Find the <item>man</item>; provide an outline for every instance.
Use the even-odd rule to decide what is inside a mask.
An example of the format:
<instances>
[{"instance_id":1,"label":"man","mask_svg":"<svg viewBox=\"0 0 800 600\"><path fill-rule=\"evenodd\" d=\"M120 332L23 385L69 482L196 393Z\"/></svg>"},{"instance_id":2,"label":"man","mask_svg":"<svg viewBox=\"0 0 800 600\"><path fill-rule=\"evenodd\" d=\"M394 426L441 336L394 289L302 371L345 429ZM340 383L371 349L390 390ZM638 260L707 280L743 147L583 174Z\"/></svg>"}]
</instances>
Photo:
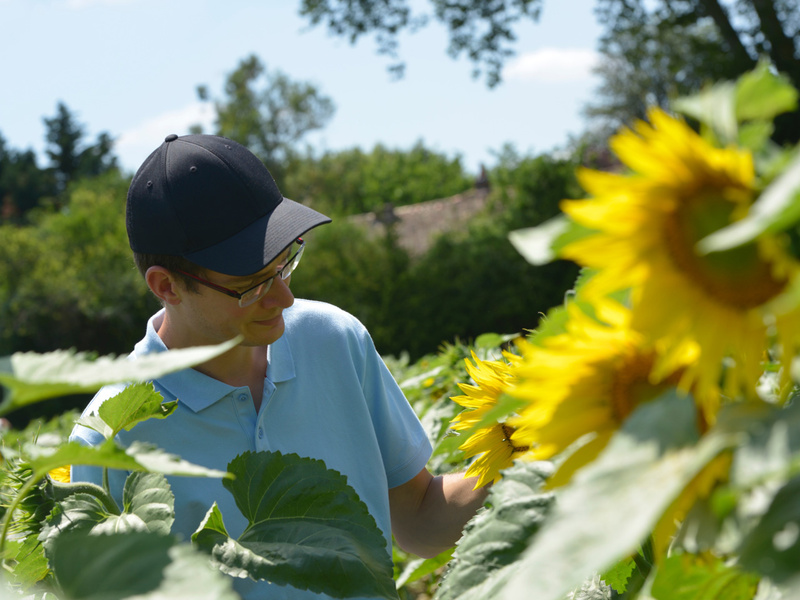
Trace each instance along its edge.
<instances>
[{"instance_id":1,"label":"man","mask_svg":"<svg viewBox=\"0 0 800 600\"><path fill-rule=\"evenodd\" d=\"M331 220L318 212L283 197L263 164L243 146L221 137L203 135L169 136L146 160L132 180L127 199L126 225L136 264L164 308L149 320L145 337L134 347L133 356L192 346L216 344L241 335L244 342L223 355L191 369L165 376L152 383L166 400L179 400L177 411L167 419L146 421L118 437L125 446L136 440L150 442L193 463L224 470L231 459L245 451L272 450L320 459L346 476L382 529L390 552L392 532L402 548L421 556L433 556L455 544L465 523L481 505L487 492L473 489L475 481L457 475L433 478L425 466L432 450L421 425L377 353L368 333L354 317L328 304L294 299L288 284L304 250L303 233ZM232 536L238 536L247 524L218 479L171 478L176 516L173 532L188 539L214 501L218 502ZM248 598L319 598L308 591L238 580L238 591ZM76 426L71 438L90 445L102 442L98 433ZM74 466L72 480L101 481L97 468ZM111 385L100 391L85 410L88 414L121 389ZM111 485L119 500L126 473L111 473Z\"/></svg>"}]
</instances>

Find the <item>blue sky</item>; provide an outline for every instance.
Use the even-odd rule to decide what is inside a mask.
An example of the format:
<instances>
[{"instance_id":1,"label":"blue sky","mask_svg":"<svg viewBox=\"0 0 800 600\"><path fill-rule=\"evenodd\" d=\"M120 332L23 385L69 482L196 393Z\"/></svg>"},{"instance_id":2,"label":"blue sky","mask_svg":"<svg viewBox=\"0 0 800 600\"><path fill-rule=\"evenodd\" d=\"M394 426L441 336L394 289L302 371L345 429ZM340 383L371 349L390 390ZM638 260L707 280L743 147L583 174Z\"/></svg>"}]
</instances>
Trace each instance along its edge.
<instances>
[{"instance_id":1,"label":"blue sky","mask_svg":"<svg viewBox=\"0 0 800 600\"><path fill-rule=\"evenodd\" d=\"M517 57L506 65L503 82L493 90L471 75L472 65L464 58L454 60L446 54L447 36L443 26L433 23L418 33L401 37L400 55L406 62L406 77L395 82L387 72L388 59L377 54L373 38L363 38L355 46L298 17L298 0L0 0L0 19L4 30L0 43L0 133L13 149L34 149L44 165L44 117L54 116L57 103L62 100L85 126L90 137L107 130L116 140L115 151L125 169L132 171L170 133L185 134L192 123L212 124L213 110L197 101L196 85L207 84L213 96L221 95L224 78L246 56L254 52L270 69L279 69L295 80L312 82L335 102L337 110L328 126L305 140L318 152L359 146L367 151L379 142L393 148L408 148L419 140L447 156L461 155L465 166L474 173L482 162L491 165L504 143L513 143L520 152L540 153L560 147L586 127L580 109L590 100L599 80L591 73L599 30L593 11L594 0L546 0L540 19L518 27ZM428 6L424 0L413 0L417 6Z\"/></svg>"}]
</instances>

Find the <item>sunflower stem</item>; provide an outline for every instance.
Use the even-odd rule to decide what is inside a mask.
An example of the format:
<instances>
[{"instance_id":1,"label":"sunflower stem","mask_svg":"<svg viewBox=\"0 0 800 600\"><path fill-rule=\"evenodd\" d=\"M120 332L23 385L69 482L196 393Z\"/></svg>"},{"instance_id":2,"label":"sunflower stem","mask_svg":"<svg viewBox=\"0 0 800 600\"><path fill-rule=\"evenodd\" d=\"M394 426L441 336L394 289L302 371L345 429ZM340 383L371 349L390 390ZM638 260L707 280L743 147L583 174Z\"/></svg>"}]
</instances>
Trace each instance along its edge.
<instances>
[{"instance_id":1,"label":"sunflower stem","mask_svg":"<svg viewBox=\"0 0 800 600\"><path fill-rule=\"evenodd\" d=\"M108 467L104 465L102 473L102 486L106 493L111 496L109 480L109 476Z\"/></svg>"}]
</instances>

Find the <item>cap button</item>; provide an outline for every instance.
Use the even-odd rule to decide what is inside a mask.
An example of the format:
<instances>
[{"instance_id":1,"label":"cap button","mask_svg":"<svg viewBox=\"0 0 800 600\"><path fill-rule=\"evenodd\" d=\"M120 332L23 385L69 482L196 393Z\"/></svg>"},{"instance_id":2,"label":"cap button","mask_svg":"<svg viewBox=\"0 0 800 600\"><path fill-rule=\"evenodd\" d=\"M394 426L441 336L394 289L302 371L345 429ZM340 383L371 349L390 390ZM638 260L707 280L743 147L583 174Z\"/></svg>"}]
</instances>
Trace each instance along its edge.
<instances>
[{"instance_id":1,"label":"cap button","mask_svg":"<svg viewBox=\"0 0 800 600\"><path fill-rule=\"evenodd\" d=\"M165 138L165 142L171 142L176 140L179 136L176 134L170 134Z\"/></svg>"}]
</instances>

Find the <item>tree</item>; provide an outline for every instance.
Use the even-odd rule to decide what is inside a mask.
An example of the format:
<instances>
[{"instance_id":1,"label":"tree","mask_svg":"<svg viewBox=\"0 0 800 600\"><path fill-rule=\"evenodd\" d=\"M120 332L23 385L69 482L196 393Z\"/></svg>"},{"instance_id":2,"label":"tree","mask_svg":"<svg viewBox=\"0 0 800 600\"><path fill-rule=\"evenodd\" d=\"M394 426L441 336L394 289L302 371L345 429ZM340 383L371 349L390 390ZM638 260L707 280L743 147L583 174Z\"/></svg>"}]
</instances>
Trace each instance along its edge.
<instances>
[{"instance_id":1,"label":"tree","mask_svg":"<svg viewBox=\"0 0 800 600\"><path fill-rule=\"evenodd\" d=\"M101 176L81 179L69 187L68 211L39 212L28 226L0 225L0 322L7 324L0 332L0 356L21 350L43 352L68 347L105 353L126 353L141 336L142 325L158 306L133 264L128 245L124 219L125 201L129 180L115 169Z\"/></svg>"},{"instance_id":2,"label":"tree","mask_svg":"<svg viewBox=\"0 0 800 600\"><path fill-rule=\"evenodd\" d=\"M85 136L84 128L63 102L58 102L56 116L43 119L46 129L47 153L54 171L59 191L63 193L70 182L83 176L95 176L113 169L117 168L117 158L112 154L113 140L106 132L101 133L94 145L84 145L82 142Z\"/></svg>"},{"instance_id":3,"label":"tree","mask_svg":"<svg viewBox=\"0 0 800 600\"><path fill-rule=\"evenodd\" d=\"M390 149L378 143L369 153L357 148L340 151L329 151L316 158L311 152L302 157L297 156L288 164L286 178L286 193L296 200L312 204L321 211L339 215L358 214L377 210L387 204L399 206L452 196L471 187L474 179L464 171L459 155L451 158L426 148L420 140L410 150Z\"/></svg>"},{"instance_id":4,"label":"tree","mask_svg":"<svg viewBox=\"0 0 800 600\"><path fill-rule=\"evenodd\" d=\"M279 71L269 71L254 54L241 61L236 69L227 76L224 88L224 97L214 101L216 113L216 134L232 139L246 146L262 160L278 180L282 179L283 165L299 140L310 131L323 127L333 115L335 109L331 99L323 95L310 83L292 81L287 75ZM208 101L210 97L206 86L199 86L197 91L201 100Z\"/></svg>"},{"instance_id":5,"label":"tree","mask_svg":"<svg viewBox=\"0 0 800 600\"><path fill-rule=\"evenodd\" d=\"M493 87L499 83L501 70L505 60L513 54L509 46L516 40L514 25L523 18L538 20L542 0L430 0L434 18L449 29L448 54L455 58L464 53L474 65L473 76L485 74L487 85ZM299 13L308 18L313 26L325 22L331 33L349 38L351 44L370 32L375 35L379 53L387 55L396 61L389 69L399 77L404 73L404 66L398 55L398 34L406 30L414 31L430 22L431 15L426 13L413 13L406 0L378 0L353 2L349 0L302 0Z\"/></svg>"},{"instance_id":6,"label":"tree","mask_svg":"<svg viewBox=\"0 0 800 600\"><path fill-rule=\"evenodd\" d=\"M597 14L606 31L599 43L603 60L598 70L603 80L599 90L600 101L586 108L589 115L602 118L613 128L644 116L647 105L654 104L665 107L671 98L697 92L703 85L722 79L732 79L754 68L760 58L765 57L796 86L800 88L800 62L795 57L800 51L800 20L797 0L740 0L725 3L715 0L598 0ZM800 140L800 113L796 112L781 117L776 123L776 141L783 142Z\"/></svg>"},{"instance_id":7,"label":"tree","mask_svg":"<svg viewBox=\"0 0 800 600\"><path fill-rule=\"evenodd\" d=\"M56 192L55 181L51 173L38 167L35 154L32 150L20 151L7 147L5 139L0 134L0 221L18 223L23 221L27 212L40 204L43 198L55 196Z\"/></svg>"}]
</instances>

